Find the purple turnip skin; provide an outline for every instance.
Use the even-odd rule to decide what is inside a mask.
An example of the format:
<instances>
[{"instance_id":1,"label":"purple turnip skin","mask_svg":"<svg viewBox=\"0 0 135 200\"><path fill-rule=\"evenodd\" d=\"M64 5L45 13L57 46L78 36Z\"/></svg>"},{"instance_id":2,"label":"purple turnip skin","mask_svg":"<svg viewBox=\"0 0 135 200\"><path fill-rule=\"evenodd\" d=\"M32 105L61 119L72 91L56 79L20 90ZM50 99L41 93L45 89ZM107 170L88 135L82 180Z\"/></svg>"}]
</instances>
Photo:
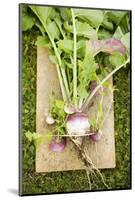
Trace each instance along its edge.
<instances>
[{"instance_id":1,"label":"purple turnip skin","mask_svg":"<svg viewBox=\"0 0 135 200\"><path fill-rule=\"evenodd\" d=\"M78 106L73 105L69 105L65 104L64 109L65 113L70 114L70 115L74 113L77 113L80 112L78 113L82 112L81 108L76 107Z\"/></svg>"},{"instance_id":2,"label":"purple turnip skin","mask_svg":"<svg viewBox=\"0 0 135 200\"><path fill-rule=\"evenodd\" d=\"M124 46L120 40L112 38L108 39L98 40L90 40L89 43L91 50L92 48L93 54L98 54L96 53L102 52L106 53L111 54L114 52L119 52L124 55L125 55L127 51L125 46Z\"/></svg>"},{"instance_id":3,"label":"purple turnip skin","mask_svg":"<svg viewBox=\"0 0 135 200\"><path fill-rule=\"evenodd\" d=\"M61 138L61 141L57 142L57 138L55 137L54 137L49 145L49 150L51 150L53 152L63 152L66 146L67 142L66 138Z\"/></svg>"},{"instance_id":4,"label":"purple turnip skin","mask_svg":"<svg viewBox=\"0 0 135 200\"><path fill-rule=\"evenodd\" d=\"M122 53L120 54L125 54L126 52L126 47L122 44L120 40L112 38L113 39L107 39L105 40L103 46L104 44L104 48L103 51L111 54L116 51Z\"/></svg>"},{"instance_id":5,"label":"purple turnip skin","mask_svg":"<svg viewBox=\"0 0 135 200\"><path fill-rule=\"evenodd\" d=\"M66 124L66 129L69 135L82 135L82 136L86 134L89 131L90 127L89 120L87 115L81 112L77 112L73 114L68 116Z\"/></svg>"},{"instance_id":6,"label":"purple turnip skin","mask_svg":"<svg viewBox=\"0 0 135 200\"><path fill-rule=\"evenodd\" d=\"M88 137L94 142L99 142L102 138L102 131L100 130L97 131L99 132L94 133Z\"/></svg>"}]
</instances>

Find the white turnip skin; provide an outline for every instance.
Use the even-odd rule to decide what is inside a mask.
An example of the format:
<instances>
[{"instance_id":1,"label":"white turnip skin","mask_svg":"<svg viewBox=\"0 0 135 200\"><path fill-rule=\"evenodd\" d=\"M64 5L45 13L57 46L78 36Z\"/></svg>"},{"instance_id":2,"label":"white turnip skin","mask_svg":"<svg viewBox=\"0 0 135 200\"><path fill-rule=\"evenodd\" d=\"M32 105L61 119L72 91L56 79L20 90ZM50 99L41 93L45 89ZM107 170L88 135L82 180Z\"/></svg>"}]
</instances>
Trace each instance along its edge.
<instances>
[{"instance_id":1,"label":"white turnip skin","mask_svg":"<svg viewBox=\"0 0 135 200\"><path fill-rule=\"evenodd\" d=\"M99 132L94 133L88 137L94 142L99 142L102 138L102 131L100 130L97 131Z\"/></svg>"},{"instance_id":2,"label":"white turnip skin","mask_svg":"<svg viewBox=\"0 0 135 200\"><path fill-rule=\"evenodd\" d=\"M67 133L70 135L77 135L75 136L79 135L77 136L81 135L84 136L82 135L86 136L84 135L89 131L90 127L89 120L87 115L81 112L76 112L76 113L69 115L67 119L66 126Z\"/></svg>"},{"instance_id":3,"label":"white turnip skin","mask_svg":"<svg viewBox=\"0 0 135 200\"><path fill-rule=\"evenodd\" d=\"M46 118L46 123L50 125L54 124L55 122L54 118L50 115L49 114Z\"/></svg>"}]
</instances>

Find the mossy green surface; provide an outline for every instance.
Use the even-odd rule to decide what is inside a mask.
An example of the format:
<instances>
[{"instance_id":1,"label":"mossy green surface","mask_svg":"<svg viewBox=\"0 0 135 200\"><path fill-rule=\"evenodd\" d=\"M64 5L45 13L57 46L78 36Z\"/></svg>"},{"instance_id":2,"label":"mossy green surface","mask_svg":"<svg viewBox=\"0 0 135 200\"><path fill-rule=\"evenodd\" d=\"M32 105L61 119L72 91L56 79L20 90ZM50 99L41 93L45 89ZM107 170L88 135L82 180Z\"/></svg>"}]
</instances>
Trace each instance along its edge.
<instances>
[{"instance_id":1,"label":"mossy green surface","mask_svg":"<svg viewBox=\"0 0 135 200\"><path fill-rule=\"evenodd\" d=\"M36 32L32 30L24 33L22 39L23 39L22 66L22 195L31 194L50 193L61 192L84 191L89 190L87 177L85 170L75 171L60 172L50 173L41 173L39 174L35 172L35 149L34 145L29 142L25 136L24 133L28 131L35 132L36 126L36 61L36 45L35 47ZM127 189L131 187L130 172L130 107L130 71L129 67L120 70L114 77L114 84L117 89L114 94L114 101L115 123L115 130L116 152L116 169L102 170L101 171L106 181L106 182L110 187L110 189ZM93 186L93 190L100 190L105 189L103 185L97 179L98 186Z\"/></svg>"}]
</instances>

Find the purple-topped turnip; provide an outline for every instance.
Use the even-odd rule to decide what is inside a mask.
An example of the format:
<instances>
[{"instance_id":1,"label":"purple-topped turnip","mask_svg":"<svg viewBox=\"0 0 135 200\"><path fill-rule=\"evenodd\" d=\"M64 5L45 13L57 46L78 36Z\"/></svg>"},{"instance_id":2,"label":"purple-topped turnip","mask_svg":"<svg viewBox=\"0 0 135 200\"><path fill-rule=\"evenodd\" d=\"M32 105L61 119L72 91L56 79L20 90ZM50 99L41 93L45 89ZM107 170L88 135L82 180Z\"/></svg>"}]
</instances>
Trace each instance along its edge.
<instances>
[{"instance_id":1,"label":"purple-topped turnip","mask_svg":"<svg viewBox=\"0 0 135 200\"><path fill-rule=\"evenodd\" d=\"M94 142L99 142L102 138L102 131L99 129L98 131L90 135L89 138Z\"/></svg>"},{"instance_id":2,"label":"purple-topped turnip","mask_svg":"<svg viewBox=\"0 0 135 200\"><path fill-rule=\"evenodd\" d=\"M75 136L79 135L77 136L82 135L82 136L84 135L90 130L90 126L89 122L88 115L81 112L77 112L73 114L68 116L66 124L66 127L67 133L70 135L68 136L73 135L77 135Z\"/></svg>"},{"instance_id":3,"label":"purple-topped turnip","mask_svg":"<svg viewBox=\"0 0 135 200\"><path fill-rule=\"evenodd\" d=\"M56 137L54 137L49 145L49 150L51 150L53 152L63 152L66 146L67 142L66 138L63 138L59 139L59 140L58 142Z\"/></svg>"}]
</instances>

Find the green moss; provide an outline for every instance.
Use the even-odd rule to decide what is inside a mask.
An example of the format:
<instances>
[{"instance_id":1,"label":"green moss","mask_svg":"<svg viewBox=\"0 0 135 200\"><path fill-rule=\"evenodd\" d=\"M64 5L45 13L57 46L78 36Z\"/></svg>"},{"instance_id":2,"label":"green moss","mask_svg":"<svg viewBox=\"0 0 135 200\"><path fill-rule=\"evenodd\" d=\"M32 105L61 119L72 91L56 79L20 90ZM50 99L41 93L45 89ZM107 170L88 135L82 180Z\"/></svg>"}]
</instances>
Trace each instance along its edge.
<instances>
[{"instance_id":1,"label":"green moss","mask_svg":"<svg viewBox=\"0 0 135 200\"><path fill-rule=\"evenodd\" d=\"M22 146L23 164L22 166L23 170L22 188L23 194L51 193L58 192L83 191L88 190L88 183L86 174L84 170L80 171L71 171L63 172L49 173L37 174L35 171L35 149L33 145L29 143L27 139L25 138L24 133L29 130L35 132L36 123L35 119L36 115L36 48L34 44L36 37L36 32L31 30L30 32L23 33L23 52L22 75L22 91L23 95L22 110L22 136L23 144ZM130 178L130 87L130 75L129 68L125 68L120 70L114 78L114 83L117 89L114 94L114 101L115 123L116 152L116 169L102 170L102 173L106 181L111 189L115 189L130 188L131 181ZM96 190L104 189L103 185L97 181L99 186L94 186L93 189Z\"/></svg>"}]
</instances>

